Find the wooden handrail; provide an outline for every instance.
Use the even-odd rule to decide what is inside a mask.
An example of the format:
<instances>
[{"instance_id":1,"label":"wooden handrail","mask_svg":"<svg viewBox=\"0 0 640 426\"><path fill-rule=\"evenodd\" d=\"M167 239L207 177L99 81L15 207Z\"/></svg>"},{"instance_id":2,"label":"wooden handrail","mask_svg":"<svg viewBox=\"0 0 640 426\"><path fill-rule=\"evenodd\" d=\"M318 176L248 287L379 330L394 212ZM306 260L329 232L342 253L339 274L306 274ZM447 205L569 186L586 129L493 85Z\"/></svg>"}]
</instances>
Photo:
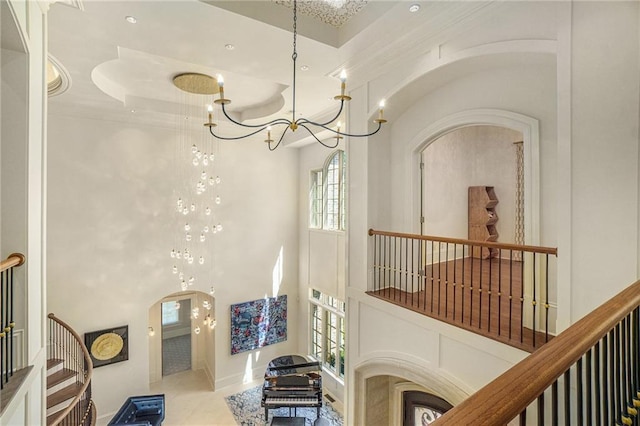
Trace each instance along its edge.
<instances>
[{"instance_id":1,"label":"wooden handrail","mask_svg":"<svg viewBox=\"0 0 640 426\"><path fill-rule=\"evenodd\" d=\"M11 253L6 260L0 261L0 272L4 272L4 271L16 266L20 266L25 263L25 256L20 253Z\"/></svg>"},{"instance_id":2,"label":"wooden handrail","mask_svg":"<svg viewBox=\"0 0 640 426\"><path fill-rule=\"evenodd\" d=\"M79 335L66 323L58 318L52 313L48 314L48 318L56 322L68 331L74 338L82 349L85 361L84 364L87 367L85 380L80 391L74 398L67 408L59 412L59 413L50 425L56 425L69 414L78 403L81 397L86 391L91 382L93 368L93 364L87 349Z\"/></svg>"},{"instance_id":3,"label":"wooden handrail","mask_svg":"<svg viewBox=\"0 0 640 426\"><path fill-rule=\"evenodd\" d=\"M624 318L640 305L640 282L639 280L577 322L548 343L452 409L434 423L439 426L450 425L470 425L474 426L487 425L505 425L515 418L559 377L574 364Z\"/></svg>"},{"instance_id":4,"label":"wooden handrail","mask_svg":"<svg viewBox=\"0 0 640 426\"><path fill-rule=\"evenodd\" d=\"M549 254L557 256L557 248L522 245L511 244L492 242L468 240L453 238L422 235L392 232L369 229L368 234L369 236L377 235L412 239L464 245L471 245L479 247L483 247L536 253Z\"/></svg>"}]
</instances>

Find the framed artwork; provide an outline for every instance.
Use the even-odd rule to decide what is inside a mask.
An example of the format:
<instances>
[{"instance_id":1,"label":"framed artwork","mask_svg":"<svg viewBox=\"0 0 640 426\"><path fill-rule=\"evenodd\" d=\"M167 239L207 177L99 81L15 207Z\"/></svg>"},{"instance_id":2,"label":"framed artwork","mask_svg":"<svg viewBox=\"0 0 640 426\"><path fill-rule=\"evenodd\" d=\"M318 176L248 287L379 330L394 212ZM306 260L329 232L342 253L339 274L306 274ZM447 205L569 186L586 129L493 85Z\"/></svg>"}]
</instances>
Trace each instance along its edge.
<instances>
[{"instance_id":1,"label":"framed artwork","mask_svg":"<svg viewBox=\"0 0 640 426\"><path fill-rule=\"evenodd\" d=\"M287 340L287 296L283 295L278 297L262 299L231 305L231 351L232 355L266 346Z\"/></svg>"},{"instance_id":2,"label":"framed artwork","mask_svg":"<svg viewBox=\"0 0 640 426\"><path fill-rule=\"evenodd\" d=\"M403 397L403 426L428 426L441 416L452 407L447 401L434 395L425 392L417 391L406 391L402 393Z\"/></svg>"},{"instance_id":3,"label":"framed artwork","mask_svg":"<svg viewBox=\"0 0 640 426\"><path fill-rule=\"evenodd\" d=\"M128 360L128 325L85 333L84 338L85 344L88 350L93 363L94 368L123 361Z\"/></svg>"}]
</instances>

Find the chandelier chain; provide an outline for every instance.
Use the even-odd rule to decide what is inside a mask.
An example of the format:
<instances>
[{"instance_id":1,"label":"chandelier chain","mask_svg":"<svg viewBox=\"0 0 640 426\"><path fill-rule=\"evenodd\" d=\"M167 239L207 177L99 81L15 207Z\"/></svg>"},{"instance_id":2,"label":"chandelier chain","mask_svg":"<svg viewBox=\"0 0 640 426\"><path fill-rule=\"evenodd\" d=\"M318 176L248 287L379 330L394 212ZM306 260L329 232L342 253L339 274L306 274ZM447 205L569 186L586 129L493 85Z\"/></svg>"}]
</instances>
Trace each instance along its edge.
<instances>
[{"instance_id":1,"label":"chandelier chain","mask_svg":"<svg viewBox=\"0 0 640 426\"><path fill-rule=\"evenodd\" d=\"M292 58L295 62L297 58L297 4L296 0L294 0L293 15L293 51Z\"/></svg>"},{"instance_id":2,"label":"chandelier chain","mask_svg":"<svg viewBox=\"0 0 640 426\"><path fill-rule=\"evenodd\" d=\"M296 0L294 0L293 3L293 51L292 55L293 67L293 85L292 89L293 93L292 108L292 122L295 123L296 119L296 76L297 44L297 4Z\"/></svg>"}]
</instances>

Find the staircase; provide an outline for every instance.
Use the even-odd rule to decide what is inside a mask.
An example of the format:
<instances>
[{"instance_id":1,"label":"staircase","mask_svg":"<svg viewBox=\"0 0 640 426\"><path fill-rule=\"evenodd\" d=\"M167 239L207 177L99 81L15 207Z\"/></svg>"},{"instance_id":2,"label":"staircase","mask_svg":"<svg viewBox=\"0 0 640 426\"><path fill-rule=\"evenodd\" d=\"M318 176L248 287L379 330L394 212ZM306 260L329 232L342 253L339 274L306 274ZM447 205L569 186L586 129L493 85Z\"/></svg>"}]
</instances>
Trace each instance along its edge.
<instances>
[{"instance_id":1,"label":"staircase","mask_svg":"<svg viewBox=\"0 0 640 426\"><path fill-rule=\"evenodd\" d=\"M57 413L67 408L76 396L81 393L82 385L76 382L76 372L70 369L64 367L64 360L60 359L49 359L47 362L47 426L52 425Z\"/></svg>"},{"instance_id":2,"label":"staircase","mask_svg":"<svg viewBox=\"0 0 640 426\"><path fill-rule=\"evenodd\" d=\"M76 332L52 314L49 314L49 354L47 362L47 402L46 406L47 426L67 425L80 426L93 426L96 422L96 411L91 396L92 361L84 344Z\"/></svg>"}]
</instances>

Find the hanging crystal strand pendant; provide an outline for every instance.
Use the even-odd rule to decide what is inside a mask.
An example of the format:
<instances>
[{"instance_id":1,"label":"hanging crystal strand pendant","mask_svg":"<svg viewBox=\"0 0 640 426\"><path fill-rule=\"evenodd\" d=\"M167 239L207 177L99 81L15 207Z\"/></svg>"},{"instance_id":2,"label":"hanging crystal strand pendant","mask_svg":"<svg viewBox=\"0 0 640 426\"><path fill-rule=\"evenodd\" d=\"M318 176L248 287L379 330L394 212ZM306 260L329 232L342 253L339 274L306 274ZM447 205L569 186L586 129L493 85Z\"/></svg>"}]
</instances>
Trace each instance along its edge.
<instances>
[{"instance_id":1,"label":"hanging crystal strand pendant","mask_svg":"<svg viewBox=\"0 0 640 426\"><path fill-rule=\"evenodd\" d=\"M203 108L209 108L211 92L207 94L178 85L175 78L174 82L181 90L180 107L176 122L177 141L174 158L175 164L173 168L176 174L174 193L174 216L177 222L174 247L170 249L171 269L173 275L178 277L178 282L182 291L197 289L199 283L212 281L215 268L214 258L215 240L211 234L221 232L222 227L215 212L223 202L219 192L222 182L219 169L219 159L220 149L219 142L211 138L208 132L208 127L203 126L195 119ZM212 110L209 114L208 125L215 126ZM215 81L211 86L217 94L218 87Z\"/></svg>"}]
</instances>

